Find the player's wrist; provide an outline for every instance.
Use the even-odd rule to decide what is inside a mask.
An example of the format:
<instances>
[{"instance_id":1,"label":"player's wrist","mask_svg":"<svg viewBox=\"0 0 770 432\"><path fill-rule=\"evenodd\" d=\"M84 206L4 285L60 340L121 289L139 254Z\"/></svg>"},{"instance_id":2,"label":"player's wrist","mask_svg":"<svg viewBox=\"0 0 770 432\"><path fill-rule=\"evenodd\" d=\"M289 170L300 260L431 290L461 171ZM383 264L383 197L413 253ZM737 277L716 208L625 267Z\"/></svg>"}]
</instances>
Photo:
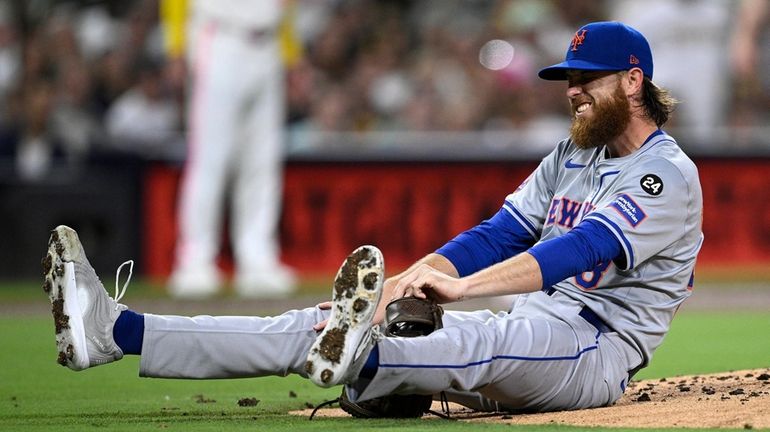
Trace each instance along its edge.
<instances>
[{"instance_id":1,"label":"player's wrist","mask_svg":"<svg viewBox=\"0 0 770 432\"><path fill-rule=\"evenodd\" d=\"M463 301L483 297L485 297L483 290L483 281L478 277L478 273L458 279L458 297L457 301Z\"/></svg>"}]
</instances>

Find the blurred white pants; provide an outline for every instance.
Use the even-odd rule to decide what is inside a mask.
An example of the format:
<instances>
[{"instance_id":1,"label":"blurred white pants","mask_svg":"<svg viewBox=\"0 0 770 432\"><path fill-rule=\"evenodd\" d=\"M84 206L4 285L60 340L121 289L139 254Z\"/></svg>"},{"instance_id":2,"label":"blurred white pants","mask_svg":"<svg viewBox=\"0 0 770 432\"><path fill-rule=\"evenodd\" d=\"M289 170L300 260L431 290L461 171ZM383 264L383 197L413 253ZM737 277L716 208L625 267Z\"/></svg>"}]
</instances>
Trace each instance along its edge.
<instances>
[{"instance_id":1,"label":"blurred white pants","mask_svg":"<svg viewBox=\"0 0 770 432\"><path fill-rule=\"evenodd\" d=\"M276 37L270 32L258 33L225 27L212 21L191 22L191 44L190 57L191 95L188 105L188 156L183 177L179 210L179 234L175 268L176 272L214 267L220 244L225 202L229 199L231 203L230 222L231 237L237 274L246 274L271 268L279 263L279 249L276 233L280 209L282 181L284 102L284 78Z\"/></svg>"}]
</instances>

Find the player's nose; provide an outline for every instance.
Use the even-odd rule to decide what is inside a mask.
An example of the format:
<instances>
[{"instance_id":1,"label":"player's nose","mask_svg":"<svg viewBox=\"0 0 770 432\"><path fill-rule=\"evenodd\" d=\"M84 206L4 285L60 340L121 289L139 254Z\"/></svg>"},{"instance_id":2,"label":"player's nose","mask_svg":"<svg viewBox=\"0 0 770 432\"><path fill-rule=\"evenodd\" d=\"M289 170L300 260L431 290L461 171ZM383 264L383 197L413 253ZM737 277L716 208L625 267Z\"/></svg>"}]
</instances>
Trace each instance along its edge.
<instances>
[{"instance_id":1,"label":"player's nose","mask_svg":"<svg viewBox=\"0 0 770 432\"><path fill-rule=\"evenodd\" d=\"M579 95L583 93L582 86L579 84L573 84L571 82L568 86L566 93L566 96L571 100L578 96Z\"/></svg>"}]
</instances>

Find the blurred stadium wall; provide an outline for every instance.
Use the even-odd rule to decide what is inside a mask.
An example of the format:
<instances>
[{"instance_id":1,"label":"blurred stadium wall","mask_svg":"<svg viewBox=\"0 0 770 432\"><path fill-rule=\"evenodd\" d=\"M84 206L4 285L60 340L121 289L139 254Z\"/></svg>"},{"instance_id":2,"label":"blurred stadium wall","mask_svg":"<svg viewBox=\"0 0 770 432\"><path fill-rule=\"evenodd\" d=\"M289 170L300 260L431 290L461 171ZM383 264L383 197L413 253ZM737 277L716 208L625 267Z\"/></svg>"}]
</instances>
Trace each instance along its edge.
<instances>
[{"instance_id":1,"label":"blurred stadium wall","mask_svg":"<svg viewBox=\"0 0 770 432\"><path fill-rule=\"evenodd\" d=\"M523 156L510 152L469 147L466 152L450 146L435 152L384 149L325 151L292 156L286 164L283 211L280 235L286 261L306 274L332 273L349 251L363 243L378 245L385 253L392 272L442 245L448 239L498 211L505 196L517 187L539 163L539 157ZM4 229L0 251L0 278L36 276L49 230L61 223L75 227L89 248L91 263L103 273L126 259L134 258L145 275L162 282L171 268L176 231L176 207L181 164L177 161L120 158L116 160L105 159L76 169L61 167L37 182L26 182L0 169L0 224ZM730 155L697 154L693 155L700 173L704 197L704 226L705 240L698 266L770 266L770 157L761 152ZM220 261L226 268L230 264L229 251L226 247ZM441 140L435 138L432 145L441 146Z\"/></svg>"}]
</instances>

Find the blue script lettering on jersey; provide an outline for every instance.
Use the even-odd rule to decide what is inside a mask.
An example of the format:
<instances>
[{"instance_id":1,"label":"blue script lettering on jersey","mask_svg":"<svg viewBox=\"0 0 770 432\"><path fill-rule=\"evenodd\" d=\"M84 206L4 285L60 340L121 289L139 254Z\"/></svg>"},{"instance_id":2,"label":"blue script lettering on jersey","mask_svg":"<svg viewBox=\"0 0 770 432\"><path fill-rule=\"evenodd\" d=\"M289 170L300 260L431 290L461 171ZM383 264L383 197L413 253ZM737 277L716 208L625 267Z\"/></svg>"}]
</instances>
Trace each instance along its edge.
<instances>
[{"instance_id":1,"label":"blue script lettering on jersey","mask_svg":"<svg viewBox=\"0 0 770 432\"><path fill-rule=\"evenodd\" d=\"M624 194L617 197L610 205L612 207L619 212L619 214L625 218L629 222L632 227L636 227L645 219L647 215L635 201L631 197L626 194Z\"/></svg>"},{"instance_id":2,"label":"blue script lettering on jersey","mask_svg":"<svg viewBox=\"0 0 770 432\"><path fill-rule=\"evenodd\" d=\"M570 229L574 227L576 223L583 219L583 217L595 208L588 202L580 202L564 197L553 199L548 212L548 217L545 225L557 224Z\"/></svg>"},{"instance_id":3,"label":"blue script lettering on jersey","mask_svg":"<svg viewBox=\"0 0 770 432\"><path fill-rule=\"evenodd\" d=\"M570 228L574 226L575 219L576 219L579 213L583 203L573 201L567 198L562 198L561 215L559 222L560 225Z\"/></svg>"}]
</instances>

